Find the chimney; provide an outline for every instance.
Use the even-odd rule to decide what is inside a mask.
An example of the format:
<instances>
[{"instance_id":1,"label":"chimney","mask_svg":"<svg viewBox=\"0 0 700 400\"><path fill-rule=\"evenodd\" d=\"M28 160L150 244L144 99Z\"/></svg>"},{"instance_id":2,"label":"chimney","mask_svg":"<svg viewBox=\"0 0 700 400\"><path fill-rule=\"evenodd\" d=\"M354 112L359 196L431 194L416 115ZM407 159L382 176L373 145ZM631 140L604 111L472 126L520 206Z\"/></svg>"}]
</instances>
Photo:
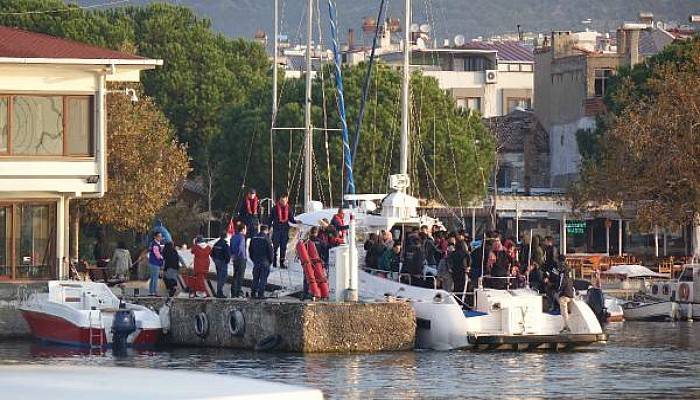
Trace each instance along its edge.
<instances>
[{"instance_id":1,"label":"chimney","mask_svg":"<svg viewBox=\"0 0 700 400\"><path fill-rule=\"evenodd\" d=\"M640 12L639 17L639 22L646 25L651 26L653 25L653 21L654 17L653 13L649 12Z\"/></svg>"},{"instance_id":2,"label":"chimney","mask_svg":"<svg viewBox=\"0 0 700 400\"><path fill-rule=\"evenodd\" d=\"M621 55L625 54L627 51L627 32L620 28L617 30L616 39L617 53Z\"/></svg>"},{"instance_id":3,"label":"chimney","mask_svg":"<svg viewBox=\"0 0 700 400\"><path fill-rule=\"evenodd\" d=\"M640 61L639 49L640 31L638 30L630 30L629 33L629 50L630 66L636 66Z\"/></svg>"},{"instance_id":4,"label":"chimney","mask_svg":"<svg viewBox=\"0 0 700 400\"><path fill-rule=\"evenodd\" d=\"M353 30L352 28L348 30L348 47L349 51L353 51L355 47L355 37L354 28Z\"/></svg>"}]
</instances>

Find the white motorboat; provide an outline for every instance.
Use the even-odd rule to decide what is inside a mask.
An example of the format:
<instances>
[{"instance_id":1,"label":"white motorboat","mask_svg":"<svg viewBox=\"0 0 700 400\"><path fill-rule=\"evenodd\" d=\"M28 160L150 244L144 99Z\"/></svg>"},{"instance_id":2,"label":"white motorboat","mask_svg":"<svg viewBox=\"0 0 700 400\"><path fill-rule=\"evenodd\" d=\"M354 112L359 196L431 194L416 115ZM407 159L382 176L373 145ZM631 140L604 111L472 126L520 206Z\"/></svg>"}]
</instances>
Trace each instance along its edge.
<instances>
[{"instance_id":1,"label":"white motorboat","mask_svg":"<svg viewBox=\"0 0 700 400\"><path fill-rule=\"evenodd\" d=\"M561 316L543 312L542 297L539 293L524 289L512 290L479 289L475 290L475 308L465 312L456 297L445 291L412 286L360 271L359 278L360 297L369 298L396 297L410 301L416 313L417 321L417 347L438 350L446 350L462 348L523 350L546 349L569 349L606 341L607 337L593 312L583 300L574 300L569 307L570 313L569 323L570 332L562 334L563 320Z\"/></svg>"},{"instance_id":2,"label":"white motorboat","mask_svg":"<svg viewBox=\"0 0 700 400\"><path fill-rule=\"evenodd\" d=\"M624 305L625 318L628 319L628 315L635 319L650 320L670 318L675 319L689 319L700 318L700 264L685 264L678 279L657 281L653 281L643 290L643 299L637 299Z\"/></svg>"},{"instance_id":3,"label":"white motorboat","mask_svg":"<svg viewBox=\"0 0 700 400\"><path fill-rule=\"evenodd\" d=\"M102 400L227 400L323 400L323 395L320 390L255 379L187 371L92 366L88 367L30 365L32 366L0 366L0 383L5 397L28 400L61 399L77 399L85 396L96 397Z\"/></svg>"},{"instance_id":4,"label":"white motorboat","mask_svg":"<svg viewBox=\"0 0 700 400\"><path fill-rule=\"evenodd\" d=\"M628 302L622 305L625 320L634 321L659 321L674 320L678 319L679 313L679 304L674 301L658 301L647 299L646 301L642 300L636 300Z\"/></svg>"},{"instance_id":5,"label":"white motorboat","mask_svg":"<svg viewBox=\"0 0 700 400\"><path fill-rule=\"evenodd\" d=\"M134 329L126 338L126 344L134 346L154 346L161 337L161 321L157 313L141 305L121 302L105 284L85 281L49 281L48 286L48 293L33 293L26 301L22 302L19 308L28 324L33 336L39 339L55 343L85 347L109 347L114 341L113 327L115 318L121 310L133 315Z\"/></svg>"}]
</instances>

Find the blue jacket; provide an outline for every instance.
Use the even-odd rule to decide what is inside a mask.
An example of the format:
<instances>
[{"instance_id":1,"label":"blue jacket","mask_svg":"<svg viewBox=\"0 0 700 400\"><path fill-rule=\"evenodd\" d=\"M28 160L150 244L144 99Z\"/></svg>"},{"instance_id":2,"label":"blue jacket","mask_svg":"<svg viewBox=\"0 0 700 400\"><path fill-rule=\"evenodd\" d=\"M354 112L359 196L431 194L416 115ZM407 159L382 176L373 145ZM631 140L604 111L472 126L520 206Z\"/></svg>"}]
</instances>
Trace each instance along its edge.
<instances>
[{"instance_id":1,"label":"blue jacket","mask_svg":"<svg viewBox=\"0 0 700 400\"><path fill-rule=\"evenodd\" d=\"M149 264L156 266L162 267L164 262L162 253L163 247L162 249L162 244L157 242L153 240L150 245L148 254Z\"/></svg>"},{"instance_id":2,"label":"blue jacket","mask_svg":"<svg viewBox=\"0 0 700 400\"><path fill-rule=\"evenodd\" d=\"M240 233L236 233L231 239L230 251L231 257L234 261L237 260L246 260L247 258L246 239L245 235Z\"/></svg>"},{"instance_id":3,"label":"blue jacket","mask_svg":"<svg viewBox=\"0 0 700 400\"><path fill-rule=\"evenodd\" d=\"M268 237L263 233L259 233L251 239L249 247L250 257L252 261L256 264L271 264L274 256L272 243Z\"/></svg>"}]
</instances>

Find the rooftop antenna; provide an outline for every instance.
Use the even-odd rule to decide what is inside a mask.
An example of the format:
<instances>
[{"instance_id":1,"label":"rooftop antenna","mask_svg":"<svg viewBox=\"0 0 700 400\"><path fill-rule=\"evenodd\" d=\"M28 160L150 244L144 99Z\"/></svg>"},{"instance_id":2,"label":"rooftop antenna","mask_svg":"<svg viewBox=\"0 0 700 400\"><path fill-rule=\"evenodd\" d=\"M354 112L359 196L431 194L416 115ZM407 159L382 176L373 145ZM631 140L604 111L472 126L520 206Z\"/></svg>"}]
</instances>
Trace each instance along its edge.
<instances>
[{"instance_id":1,"label":"rooftop antenna","mask_svg":"<svg viewBox=\"0 0 700 400\"><path fill-rule=\"evenodd\" d=\"M518 40L521 41L523 40L523 36L521 30L521 25L519 24L517 24L517 28Z\"/></svg>"}]
</instances>

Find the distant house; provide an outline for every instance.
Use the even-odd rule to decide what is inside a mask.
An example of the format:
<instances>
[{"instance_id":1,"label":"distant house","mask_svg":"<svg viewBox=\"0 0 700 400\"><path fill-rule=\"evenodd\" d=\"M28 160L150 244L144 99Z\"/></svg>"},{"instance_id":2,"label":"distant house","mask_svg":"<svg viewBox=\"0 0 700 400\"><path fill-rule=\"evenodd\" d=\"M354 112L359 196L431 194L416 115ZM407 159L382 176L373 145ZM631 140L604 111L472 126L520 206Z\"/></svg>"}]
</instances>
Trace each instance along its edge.
<instances>
[{"instance_id":1,"label":"distant house","mask_svg":"<svg viewBox=\"0 0 700 400\"><path fill-rule=\"evenodd\" d=\"M611 78L619 68L638 64L660 51L674 40L674 35L653 23L648 16L643 16L640 23L624 23L614 36L589 31L574 33L568 31L554 32L535 52L535 113L549 134L551 154L551 186L564 188L576 178L579 172L581 159L576 138L576 131L595 128L596 118L606 110L603 100Z\"/></svg>"},{"instance_id":2,"label":"distant house","mask_svg":"<svg viewBox=\"0 0 700 400\"><path fill-rule=\"evenodd\" d=\"M519 42L488 43L484 42L471 42L460 46L444 47L414 47L411 53L411 68L422 71L423 75L435 78L441 88L450 93L458 107L478 111L485 117L503 116L518 108L531 109L533 100L534 64L532 49ZM391 65L400 66L402 57L400 52L383 53L379 58Z\"/></svg>"},{"instance_id":3,"label":"distant house","mask_svg":"<svg viewBox=\"0 0 700 400\"><path fill-rule=\"evenodd\" d=\"M162 65L162 61L135 56L46 35L0 26L0 280L34 280L58 278L67 276L69 202L74 199L102 197L107 189L106 126L106 82L137 82L141 71Z\"/></svg>"},{"instance_id":4,"label":"distant house","mask_svg":"<svg viewBox=\"0 0 700 400\"><path fill-rule=\"evenodd\" d=\"M549 193L549 180L550 160L548 135L531 110L516 109L504 116L483 119L497 139L498 170L496 176L496 184L500 193L529 194L534 192Z\"/></svg>"}]
</instances>

